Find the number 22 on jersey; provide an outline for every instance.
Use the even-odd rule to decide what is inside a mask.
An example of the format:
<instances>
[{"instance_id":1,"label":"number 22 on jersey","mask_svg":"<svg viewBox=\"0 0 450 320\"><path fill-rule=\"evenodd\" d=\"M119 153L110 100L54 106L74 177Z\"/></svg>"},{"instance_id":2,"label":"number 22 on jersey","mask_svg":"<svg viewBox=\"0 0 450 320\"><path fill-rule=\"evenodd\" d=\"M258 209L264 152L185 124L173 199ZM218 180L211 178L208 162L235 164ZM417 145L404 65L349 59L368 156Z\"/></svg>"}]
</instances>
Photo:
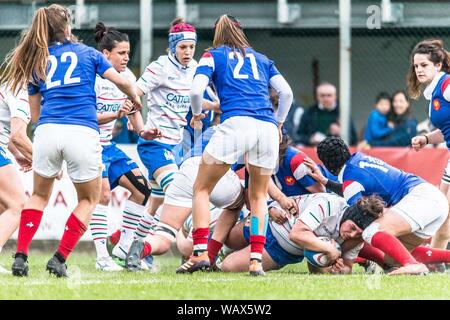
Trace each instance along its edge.
<instances>
[{"instance_id":1,"label":"number 22 on jersey","mask_svg":"<svg viewBox=\"0 0 450 320\"><path fill-rule=\"evenodd\" d=\"M242 74L240 73L243 66L246 61L240 52L229 52L229 59L233 59L237 58L237 63L233 71L233 77L236 79L248 79L250 75L246 74ZM254 80L260 80L257 66L256 59L253 53L247 53L245 57L249 59Z\"/></svg>"},{"instance_id":2,"label":"number 22 on jersey","mask_svg":"<svg viewBox=\"0 0 450 320\"><path fill-rule=\"evenodd\" d=\"M70 65L65 71L64 75L62 79L61 78L63 74L63 70L60 70L62 66L58 63L58 59L53 55L49 56L50 65L50 69L47 78L46 83L47 89L59 86L62 84L65 85L72 84L80 82L80 77L73 77L72 79L72 74L76 67L78 63L78 59L77 55L73 52L64 52L60 58L60 62L64 63L70 60Z\"/></svg>"}]
</instances>

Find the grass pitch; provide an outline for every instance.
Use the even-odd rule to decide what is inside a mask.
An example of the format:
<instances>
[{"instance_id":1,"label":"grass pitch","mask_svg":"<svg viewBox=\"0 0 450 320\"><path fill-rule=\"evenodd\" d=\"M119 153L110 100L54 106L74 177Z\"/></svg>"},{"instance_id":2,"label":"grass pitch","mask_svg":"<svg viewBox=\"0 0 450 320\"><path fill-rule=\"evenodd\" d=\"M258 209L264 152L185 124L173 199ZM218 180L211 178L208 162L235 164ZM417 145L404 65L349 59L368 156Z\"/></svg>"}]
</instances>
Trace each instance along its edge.
<instances>
[{"instance_id":1,"label":"grass pitch","mask_svg":"<svg viewBox=\"0 0 450 320\"><path fill-rule=\"evenodd\" d=\"M214 273L197 273L190 275L177 275L174 270L180 265L180 259L172 256L155 258L155 262L158 266L158 272L148 272L132 273L128 272L108 273L95 270L94 256L74 252L68 261L69 279L58 279L45 272L45 265L52 254L32 253L29 258L30 270L28 278L16 278L11 275L0 274L0 300L29 299L167 299L171 300L186 299L222 299L259 300L272 299L276 300L303 299L309 300L328 299L450 299L450 274L432 274L428 276L403 276L391 277L384 275L365 275L359 267L355 270L356 274L343 276L325 275L308 275L305 263L286 267L278 271L268 272L266 277L250 277L247 273L236 274ZM11 258L3 254L0 258L0 265L9 269L12 262Z\"/></svg>"}]
</instances>

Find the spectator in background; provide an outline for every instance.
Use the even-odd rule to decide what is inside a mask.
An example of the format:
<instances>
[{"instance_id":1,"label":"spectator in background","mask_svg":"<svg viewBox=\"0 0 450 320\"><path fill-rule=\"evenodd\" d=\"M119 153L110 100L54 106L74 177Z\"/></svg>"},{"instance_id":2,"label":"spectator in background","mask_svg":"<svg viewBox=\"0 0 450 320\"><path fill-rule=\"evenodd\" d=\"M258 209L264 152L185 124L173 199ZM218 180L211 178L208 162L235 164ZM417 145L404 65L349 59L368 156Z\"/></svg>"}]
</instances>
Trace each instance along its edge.
<instances>
[{"instance_id":1,"label":"spectator in background","mask_svg":"<svg viewBox=\"0 0 450 320\"><path fill-rule=\"evenodd\" d=\"M316 92L317 103L306 110L302 116L298 130L298 143L308 146L314 146L326 138L326 136L341 136L341 130L339 122L339 106L337 101L336 88L332 83L324 82L317 87ZM350 120L350 142L353 146L357 141L357 135L352 121Z\"/></svg>"},{"instance_id":2,"label":"spectator in background","mask_svg":"<svg viewBox=\"0 0 450 320\"><path fill-rule=\"evenodd\" d=\"M363 143L366 143L373 146L373 142L379 140L383 139L389 135L393 130L393 122L388 123L388 115L391 110L391 99L388 93L382 92L377 95L375 103L375 108L370 114L368 118L367 125L364 135L364 139Z\"/></svg>"},{"instance_id":3,"label":"spectator in background","mask_svg":"<svg viewBox=\"0 0 450 320\"><path fill-rule=\"evenodd\" d=\"M392 109L388 116L388 121L392 124L394 129L387 135L379 139L373 139L369 145L374 147L379 146L389 147L387 146L395 147L410 146L412 138L416 135L417 121L411 114L410 106L410 102L404 91L399 90L394 93L392 97Z\"/></svg>"}]
</instances>

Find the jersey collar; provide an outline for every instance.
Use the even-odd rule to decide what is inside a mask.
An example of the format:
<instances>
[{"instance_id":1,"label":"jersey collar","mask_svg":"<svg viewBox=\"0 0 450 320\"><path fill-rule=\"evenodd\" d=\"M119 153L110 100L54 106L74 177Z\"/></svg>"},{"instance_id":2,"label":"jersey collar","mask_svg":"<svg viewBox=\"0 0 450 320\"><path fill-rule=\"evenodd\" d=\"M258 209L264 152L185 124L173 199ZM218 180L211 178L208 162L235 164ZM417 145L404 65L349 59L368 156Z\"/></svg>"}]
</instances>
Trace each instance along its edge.
<instances>
[{"instance_id":1,"label":"jersey collar","mask_svg":"<svg viewBox=\"0 0 450 320\"><path fill-rule=\"evenodd\" d=\"M432 96L433 93L437 85L437 84L442 77L444 74L445 76L445 72L441 71L434 77L432 81L425 89L423 93L425 98L428 100L431 100Z\"/></svg>"},{"instance_id":2,"label":"jersey collar","mask_svg":"<svg viewBox=\"0 0 450 320\"><path fill-rule=\"evenodd\" d=\"M175 65L178 69L185 70L189 69L192 65L193 61L193 59L191 60L187 66L185 66L178 62L178 61L174 55L170 52L168 54L168 58L171 63Z\"/></svg>"}]
</instances>

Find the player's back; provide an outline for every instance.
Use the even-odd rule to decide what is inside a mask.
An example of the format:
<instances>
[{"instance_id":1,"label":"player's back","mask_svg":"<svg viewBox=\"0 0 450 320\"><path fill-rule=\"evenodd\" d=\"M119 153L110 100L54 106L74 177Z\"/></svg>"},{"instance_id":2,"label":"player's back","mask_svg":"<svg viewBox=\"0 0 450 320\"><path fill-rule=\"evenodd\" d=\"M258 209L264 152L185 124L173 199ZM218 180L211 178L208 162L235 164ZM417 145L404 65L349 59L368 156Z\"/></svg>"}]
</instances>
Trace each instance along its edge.
<instances>
[{"instance_id":1,"label":"player's back","mask_svg":"<svg viewBox=\"0 0 450 320\"><path fill-rule=\"evenodd\" d=\"M273 62L264 55L250 48L246 48L245 57L239 50L233 51L229 46L221 46L221 47L213 49L203 55L202 59L209 58L213 59L213 66L214 72L212 76L212 80L217 90L221 105L222 114L221 119L222 122L233 116L250 116L261 120L270 121L276 123L273 115L273 111L269 96L268 89L271 77L279 73L278 72ZM201 68L205 66L200 62L198 69L201 73Z\"/></svg>"},{"instance_id":2,"label":"player's back","mask_svg":"<svg viewBox=\"0 0 450 320\"><path fill-rule=\"evenodd\" d=\"M47 81L41 81L36 85L29 85L29 93L32 94L39 92L43 98L41 114L38 124L53 123L84 125L92 128L98 130L96 114L96 95L94 89L96 74L102 74L111 67L101 53L94 49L78 43L67 42L51 45L49 48L49 60L47 71Z\"/></svg>"},{"instance_id":3,"label":"player's back","mask_svg":"<svg viewBox=\"0 0 450 320\"><path fill-rule=\"evenodd\" d=\"M397 204L414 186L424 182L421 178L391 166L383 161L379 159L357 152L351 158L347 163L343 173L343 183L344 195L350 205L358 199L357 192L363 195L379 195L386 203L388 207ZM354 185L355 181L360 185Z\"/></svg>"}]
</instances>

